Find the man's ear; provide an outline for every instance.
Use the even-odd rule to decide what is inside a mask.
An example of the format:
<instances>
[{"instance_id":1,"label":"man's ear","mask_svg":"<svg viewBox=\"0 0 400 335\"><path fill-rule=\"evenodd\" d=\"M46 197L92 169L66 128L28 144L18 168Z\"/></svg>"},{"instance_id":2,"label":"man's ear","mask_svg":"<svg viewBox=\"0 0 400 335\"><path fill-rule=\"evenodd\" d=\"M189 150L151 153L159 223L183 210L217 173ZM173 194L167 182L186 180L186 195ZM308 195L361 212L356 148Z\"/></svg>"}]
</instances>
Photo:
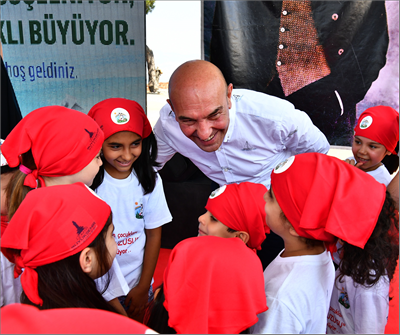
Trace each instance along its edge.
<instances>
[{"instance_id":1,"label":"man's ear","mask_svg":"<svg viewBox=\"0 0 400 335\"><path fill-rule=\"evenodd\" d=\"M227 94L228 104L228 108L231 109L232 105L231 99L233 87L233 85L234 84L230 83L227 88Z\"/></svg>"},{"instance_id":2,"label":"man's ear","mask_svg":"<svg viewBox=\"0 0 400 335\"><path fill-rule=\"evenodd\" d=\"M172 103L170 99L165 100L167 101L167 102L170 106L172 111L174 111L174 109Z\"/></svg>"},{"instance_id":3,"label":"man's ear","mask_svg":"<svg viewBox=\"0 0 400 335\"><path fill-rule=\"evenodd\" d=\"M87 274L92 278L93 272L94 250L93 252L92 248L87 247L81 251L79 259L80 265L83 272Z\"/></svg>"},{"instance_id":4,"label":"man's ear","mask_svg":"<svg viewBox=\"0 0 400 335\"><path fill-rule=\"evenodd\" d=\"M239 237L246 245L249 240L249 238L250 238L248 233L244 231L241 231L237 232L236 238L237 237Z\"/></svg>"}]
</instances>

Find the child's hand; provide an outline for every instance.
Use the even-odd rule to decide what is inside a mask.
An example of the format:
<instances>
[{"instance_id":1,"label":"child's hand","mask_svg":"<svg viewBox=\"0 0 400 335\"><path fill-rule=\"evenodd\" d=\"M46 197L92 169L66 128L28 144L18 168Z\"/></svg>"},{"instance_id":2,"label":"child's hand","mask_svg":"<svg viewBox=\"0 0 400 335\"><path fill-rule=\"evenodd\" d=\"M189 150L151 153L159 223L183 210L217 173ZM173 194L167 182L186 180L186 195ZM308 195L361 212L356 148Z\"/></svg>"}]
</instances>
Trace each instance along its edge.
<instances>
[{"instance_id":1,"label":"child's hand","mask_svg":"<svg viewBox=\"0 0 400 335\"><path fill-rule=\"evenodd\" d=\"M148 301L148 294L149 288L142 288L139 286L137 286L130 290L130 291L127 296L125 301L125 305L129 307L127 311L128 316L134 319L139 318L143 312L147 305Z\"/></svg>"},{"instance_id":2,"label":"child's hand","mask_svg":"<svg viewBox=\"0 0 400 335\"><path fill-rule=\"evenodd\" d=\"M358 168L362 165L365 163L361 162L357 163L355 160L356 159L345 159L344 161L347 163L352 165Z\"/></svg>"}]
</instances>

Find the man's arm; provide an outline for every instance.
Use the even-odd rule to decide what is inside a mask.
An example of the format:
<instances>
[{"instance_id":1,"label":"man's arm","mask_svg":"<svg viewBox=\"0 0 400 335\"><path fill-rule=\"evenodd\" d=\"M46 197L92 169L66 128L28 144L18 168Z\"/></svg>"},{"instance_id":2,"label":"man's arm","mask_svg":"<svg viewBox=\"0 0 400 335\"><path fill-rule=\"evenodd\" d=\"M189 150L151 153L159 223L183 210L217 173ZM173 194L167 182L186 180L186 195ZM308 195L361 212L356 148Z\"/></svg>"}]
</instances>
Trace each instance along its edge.
<instances>
[{"instance_id":1,"label":"man's arm","mask_svg":"<svg viewBox=\"0 0 400 335\"><path fill-rule=\"evenodd\" d=\"M157 140L158 155L157 156L157 162L161 164L161 166L156 168L159 170L164 166L166 162L170 160L176 152L168 143L167 136L166 138L161 120L161 110L160 112L160 117L157 122L153 129L153 131Z\"/></svg>"},{"instance_id":2,"label":"man's arm","mask_svg":"<svg viewBox=\"0 0 400 335\"><path fill-rule=\"evenodd\" d=\"M325 136L312 122L307 114L298 110L293 110L293 112L288 114L283 122L284 136L282 140L287 149L292 152L293 155L309 152L317 152L326 154L330 150L330 146Z\"/></svg>"}]
</instances>

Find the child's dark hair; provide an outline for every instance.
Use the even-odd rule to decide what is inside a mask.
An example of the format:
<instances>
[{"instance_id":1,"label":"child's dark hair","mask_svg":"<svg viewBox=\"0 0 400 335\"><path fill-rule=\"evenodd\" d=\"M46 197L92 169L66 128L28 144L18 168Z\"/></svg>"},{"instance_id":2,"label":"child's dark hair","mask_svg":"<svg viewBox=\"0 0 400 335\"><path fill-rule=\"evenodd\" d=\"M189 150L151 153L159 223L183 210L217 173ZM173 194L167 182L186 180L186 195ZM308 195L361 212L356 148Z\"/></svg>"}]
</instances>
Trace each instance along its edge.
<instances>
[{"instance_id":1,"label":"child's dark hair","mask_svg":"<svg viewBox=\"0 0 400 335\"><path fill-rule=\"evenodd\" d=\"M387 155L383 158L382 163L386 168L388 170L389 174L393 174L399 167L399 156L392 153L391 155ZM395 151L398 155L399 152L399 141L395 149Z\"/></svg>"},{"instance_id":2,"label":"child's dark hair","mask_svg":"<svg viewBox=\"0 0 400 335\"><path fill-rule=\"evenodd\" d=\"M162 283L159 288L159 292L149 306L144 319L144 324L161 334L176 334L176 331L172 328L168 326L169 315L166 309L163 304L165 300L165 297Z\"/></svg>"},{"instance_id":3,"label":"child's dark hair","mask_svg":"<svg viewBox=\"0 0 400 335\"><path fill-rule=\"evenodd\" d=\"M159 289L158 293L154 299L149 305L145 315L143 323L152 329L156 331L161 334L176 334L177 332L172 328L168 324L169 316L168 312L164 306L165 297L162 283L157 290ZM250 334L250 328L246 328L248 329L243 330L240 334Z\"/></svg>"},{"instance_id":4,"label":"child's dark hair","mask_svg":"<svg viewBox=\"0 0 400 335\"><path fill-rule=\"evenodd\" d=\"M33 305L40 309L67 308L77 307L94 308L116 312L116 310L104 299L102 295L108 287L110 280L109 273L101 292L98 291L95 281L88 275L82 271L79 260L80 252L56 262L38 267L34 270L38 273L38 289L39 295L43 301L43 306L37 306L30 301L23 291L21 295L21 303ZM112 215L110 215L103 229L89 246L94 250L102 274L107 272L111 266L110 256L106 244L106 235L109 227L112 222Z\"/></svg>"},{"instance_id":5,"label":"child's dark hair","mask_svg":"<svg viewBox=\"0 0 400 335\"><path fill-rule=\"evenodd\" d=\"M376 225L363 250L346 242L343 245L338 251L343 254L339 266L339 273L338 278L340 282L344 276L348 276L352 278L354 282L362 285L368 287L375 285L379 280L381 276L387 275L390 282L393 278L399 255L399 223L396 217L394 203L389 193L386 191L386 198L384 203Z\"/></svg>"},{"instance_id":6,"label":"child's dark hair","mask_svg":"<svg viewBox=\"0 0 400 335\"><path fill-rule=\"evenodd\" d=\"M10 220L13 216L23 200L26 196L28 192L33 189L24 185L26 175L17 168L13 171L13 175L6 189L6 202L8 219ZM21 155L22 159L22 164L33 171L37 168L33 158L31 150ZM38 187L40 187L40 183L38 183Z\"/></svg>"},{"instance_id":7,"label":"child's dark hair","mask_svg":"<svg viewBox=\"0 0 400 335\"><path fill-rule=\"evenodd\" d=\"M157 172L153 168L161 165L156 161L158 151L156 138L152 131L149 136L143 139L142 144L142 151L139 157L135 161L132 166L141 185L143 189L145 194L151 193L154 189L156 182L156 176ZM104 157L102 157L103 163L98 172L92 183L91 187L94 191L101 185L104 179Z\"/></svg>"}]
</instances>

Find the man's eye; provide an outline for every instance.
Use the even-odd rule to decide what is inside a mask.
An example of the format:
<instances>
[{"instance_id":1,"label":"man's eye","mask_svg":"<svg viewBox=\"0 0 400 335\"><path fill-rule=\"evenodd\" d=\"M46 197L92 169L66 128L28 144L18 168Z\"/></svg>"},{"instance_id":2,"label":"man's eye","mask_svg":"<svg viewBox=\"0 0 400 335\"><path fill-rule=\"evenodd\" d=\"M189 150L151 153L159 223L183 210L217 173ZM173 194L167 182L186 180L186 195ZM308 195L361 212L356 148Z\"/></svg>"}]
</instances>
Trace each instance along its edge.
<instances>
[{"instance_id":1,"label":"man's eye","mask_svg":"<svg viewBox=\"0 0 400 335\"><path fill-rule=\"evenodd\" d=\"M184 125L190 126L195 124L195 121L191 120L183 120L180 122Z\"/></svg>"}]
</instances>

